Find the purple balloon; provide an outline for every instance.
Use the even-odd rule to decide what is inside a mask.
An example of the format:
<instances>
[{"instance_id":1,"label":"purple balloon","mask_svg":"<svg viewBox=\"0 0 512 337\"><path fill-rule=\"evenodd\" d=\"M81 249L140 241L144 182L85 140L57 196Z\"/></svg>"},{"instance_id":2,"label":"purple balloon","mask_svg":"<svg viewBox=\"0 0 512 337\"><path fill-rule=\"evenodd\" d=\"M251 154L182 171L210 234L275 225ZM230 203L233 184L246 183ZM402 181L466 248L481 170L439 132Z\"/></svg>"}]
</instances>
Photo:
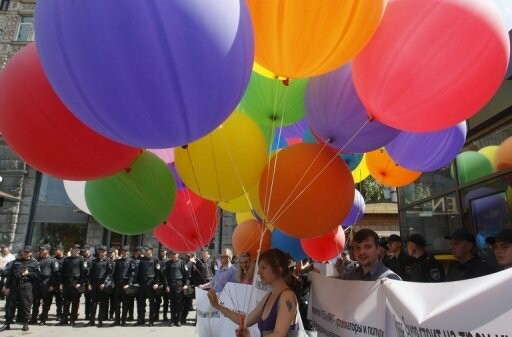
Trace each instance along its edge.
<instances>
[{"instance_id":1,"label":"purple balloon","mask_svg":"<svg viewBox=\"0 0 512 337\"><path fill-rule=\"evenodd\" d=\"M167 165L173 174L173 175L176 185L177 190L185 189L186 187L184 183L181 179L178 173L174 163L168 163Z\"/></svg>"},{"instance_id":2,"label":"purple balloon","mask_svg":"<svg viewBox=\"0 0 512 337\"><path fill-rule=\"evenodd\" d=\"M375 120L369 121L369 115L356 93L352 78L352 66L350 62L332 72L311 79L306 90L306 119L313 132L324 141L330 140L329 145L346 153L362 153L377 149L387 144L398 134L399 130L387 126Z\"/></svg>"},{"instance_id":3,"label":"purple balloon","mask_svg":"<svg viewBox=\"0 0 512 337\"><path fill-rule=\"evenodd\" d=\"M281 137L286 138L284 139L295 138L302 138L304 134L308 129L308 127L306 119L301 119L301 120L293 124L281 128L277 128L275 134L278 135L281 131Z\"/></svg>"},{"instance_id":4,"label":"purple balloon","mask_svg":"<svg viewBox=\"0 0 512 337\"><path fill-rule=\"evenodd\" d=\"M209 133L224 121L233 111L242 97L250 78L254 55L254 42L251 19L245 0L208 1L194 0L152 1L131 0L115 1L95 0L37 1L36 14L37 48L46 74L53 87L64 103L80 120L99 133L118 142L144 148L166 148L186 144Z\"/></svg>"},{"instance_id":5,"label":"purple balloon","mask_svg":"<svg viewBox=\"0 0 512 337\"><path fill-rule=\"evenodd\" d=\"M356 189L355 191L354 198L354 202L352 207L349 213L342 223L343 224L341 224L344 229L351 226L361 220L365 212L365 202L363 197L360 192Z\"/></svg>"},{"instance_id":6,"label":"purple balloon","mask_svg":"<svg viewBox=\"0 0 512 337\"><path fill-rule=\"evenodd\" d=\"M411 170L424 172L433 171L448 165L457 155L461 150L465 142L467 131L466 121L464 121L450 128L438 131L421 133L417 133L405 131L401 131L399 135L389 143L385 147L392 159L399 165Z\"/></svg>"}]
</instances>

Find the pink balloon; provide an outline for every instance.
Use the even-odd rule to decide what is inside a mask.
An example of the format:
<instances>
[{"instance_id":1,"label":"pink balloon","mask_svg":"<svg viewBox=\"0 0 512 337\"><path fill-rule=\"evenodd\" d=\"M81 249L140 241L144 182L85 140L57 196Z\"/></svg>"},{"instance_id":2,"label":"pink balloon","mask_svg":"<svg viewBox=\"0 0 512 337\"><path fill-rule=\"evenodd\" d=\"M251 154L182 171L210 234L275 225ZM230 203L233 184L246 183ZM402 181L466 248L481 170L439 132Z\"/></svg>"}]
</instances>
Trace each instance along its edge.
<instances>
[{"instance_id":1,"label":"pink balloon","mask_svg":"<svg viewBox=\"0 0 512 337\"><path fill-rule=\"evenodd\" d=\"M333 259L337 256L342 252L345 245L345 234L343 229L339 226L334 230L329 232L319 237L301 239L301 245L305 253L312 258L317 261L325 261Z\"/></svg>"},{"instance_id":2,"label":"pink balloon","mask_svg":"<svg viewBox=\"0 0 512 337\"><path fill-rule=\"evenodd\" d=\"M490 0L394 0L389 2L383 19L369 43L355 59L353 65L353 77L359 97L369 112L379 121L395 128L413 132L426 132L447 128L467 119L480 110L493 96L504 79L510 52L510 43L506 27L500 13Z\"/></svg>"},{"instance_id":3,"label":"pink balloon","mask_svg":"<svg viewBox=\"0 0 512 337\"><path fill-rule=\"evenodd\" d=\"M170 164L174 163L175 159L174 158L174 148L168 148L166 149L148 149L148 150L156 155L166 163L166 164Z\"/></svg>"},{"instance_id":4,"label":"pink balloon","mask_svg":"<svg viewBox=\"0 0 512 337\"><path fill-rule=\"evenodd\" d=\"M165 223L154 229L154 235L163 245L170 249L180 252L188 252L196 250L207 245L212 240L217 228L217 209L215 204L211 201L204 199L187 189L182 189L177 192L177 197L175 205L171 213Z\"/></svg>"}]
</instances>

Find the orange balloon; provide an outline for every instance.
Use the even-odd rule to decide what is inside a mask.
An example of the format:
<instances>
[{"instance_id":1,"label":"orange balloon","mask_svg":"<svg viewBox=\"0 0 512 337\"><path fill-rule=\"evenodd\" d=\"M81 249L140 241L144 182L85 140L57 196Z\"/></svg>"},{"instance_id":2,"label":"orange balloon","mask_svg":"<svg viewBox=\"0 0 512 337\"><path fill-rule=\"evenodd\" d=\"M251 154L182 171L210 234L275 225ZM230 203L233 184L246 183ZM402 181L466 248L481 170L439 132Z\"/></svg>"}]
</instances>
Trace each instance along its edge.
<instances>
[{"instance_id":1,"label":"orange balloon","mask_svg":"<svg viewBox=\"0 0 512 337\"><path fill-rule=\"evenodd\" d=\"M292 78L304 78L328 72L337 68L355 56L367 43L375 31L383 16L387 0L368 0L364 1L354 0L324 0L320 1L284 0L247 0L253 22L255 41L255 58L257 63L277 75Z\"/></svg>"},{"instance_id":2,"label":"orange balloon","mask_svg":"<svg viewBox=\"0 0 512 337\"><path fill-rule=\"evenodd\" d=\"M512 136L503 141L500 145L495 154L495 159L494 163L497 171L505 170L512 167Z\"/></svg>"},{"instance_id":3,"label":"orange balloon","mask_svg":"<svg viewBox=\"0 0 512 337\"><path fill-rule=\"evenodd\" d=\"M250 219L238 224L233 231L232 240L232 244L234 249L237 254L244 252L249 252L253 260L255 260L258 254L258 250L262 252L271 248L271 235L269 229L265 230L265 225L260 223L254 219ZM261 250L259 249L260 245L261 235L263 235Z\"/></svg>"},{"instance_id":4,"label":"orange balloon","mask_svg":"<svg viewBox=\"0 0 512 337\"><path fill-rule=\"evenodd\" d=\"M312 143L301 143L292 145L281 150L272 158L263 172L260 182L260 201L268 222L284 233L293 237L300 238L316 237L334 229L340 224L350 211L354 198L354 184L352 176L347 166L339 156L321 145Z\"/></svg>"},{"instance_id":5,"label":"orange balloon","mask_svg":"<svg viewBox=\"0 0 512 337\"><path fill-rule=\"evenodd\" d=\"M393 187L399 187L407 185L415 181L421 174L421 172L414 171L401 167L392 160L385 149L381 148L365 154L366 164L372 176L378 182L383 185Z\"/></svg>"}]
</instances>

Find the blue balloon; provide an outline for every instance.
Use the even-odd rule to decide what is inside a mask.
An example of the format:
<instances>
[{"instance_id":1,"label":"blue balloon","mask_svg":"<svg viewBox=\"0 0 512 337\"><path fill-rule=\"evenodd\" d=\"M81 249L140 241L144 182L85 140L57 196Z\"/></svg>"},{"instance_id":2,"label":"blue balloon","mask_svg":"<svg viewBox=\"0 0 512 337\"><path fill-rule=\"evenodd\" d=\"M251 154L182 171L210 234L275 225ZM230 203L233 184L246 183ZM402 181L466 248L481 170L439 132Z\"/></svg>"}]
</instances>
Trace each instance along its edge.
<instances>
[{"instance_id":1,"label":"blue balloon","mask_svg":"<svg viewBox=\"0 0 512 337\"><path fill-rule=\"evenodd\" d=\"M359 165L362 160L364 154L360 153L355 153L353 154L341 154L341 156L351 171L352 171Z\"/></svg>"},{"instance_id":2,"label":"blue balloon","mask_svg":"<svg viewBox=\"0 0 512 337\"><path fill-rule=\"evenodd\" d=\"M307 128L302 137L302 141L305 143L318 143L317 139L314 136L309 128Z\"/></svg>"},{"instance_id":3,"label":"blue balloon","mask_svg":"<svg viewBox=\"0 0 512 337\"><path fill-rule=\"evenodd\" d=\"M254 55L254 40L250 15L245 0L204 1L200 0L145 1L137 0L109 1L100 0L37 1L36 13L37 48L46 74L52 86L67 107L84 123L99 133L118 142L144 148L163 148L184 145L211 132L231 114L242 97L250 78Z\"/></svg>"},{"instance_id":4,"label":"blue balloon","mask_svg":"<svg viewBox=\"0 0 512 337\"><path fill-rule=\"evenodd\" d=\"M457 155L461 150L465 142L467 131L466 121L464 121L452 127L438 131L418 133L402 131L389 143L385 147L392 159L399 165L412 170L423 172L433 171L448 165Z\"/></svg>"},{"instance_id":5,"label":"blue balloon","mask_svg":"<svg viewBox=\"0 0 512 337\"><path fill-rule=\"evenodd\" d=\"M272 248L277 248L287 253L291 256L294 261L305 259L307 255L302 248L300 241L300 239L289 236L276 229L275 228L271 234L271 244Z\"/></svg>"},{"instance_id":6,"label":"blue balloon","mask_svg":"<svg viewBox=\"0 0 512 337\"><path fill-rule=\"evenodd\" d=\"M365 212L365 202L363 197L360 192L356 189L355 191L354 198L354 202L352 207L349 213L342 223L341 226L345 229L353 225L359 221L360 221L363 216Z\"/></svg>"},{"instance_id":7,"label":"blue balloon","mask_svg":"<svg viewBox=\"0 0 512 337\"><path fill-rule=\"evenodd\" d=\"M280 137L278 133L276 132L274 136L273 142L271 147L271 151L269 152L272 152L285 147L288 146L288 143L284 137Z\"/></svg>"}]
</instances>

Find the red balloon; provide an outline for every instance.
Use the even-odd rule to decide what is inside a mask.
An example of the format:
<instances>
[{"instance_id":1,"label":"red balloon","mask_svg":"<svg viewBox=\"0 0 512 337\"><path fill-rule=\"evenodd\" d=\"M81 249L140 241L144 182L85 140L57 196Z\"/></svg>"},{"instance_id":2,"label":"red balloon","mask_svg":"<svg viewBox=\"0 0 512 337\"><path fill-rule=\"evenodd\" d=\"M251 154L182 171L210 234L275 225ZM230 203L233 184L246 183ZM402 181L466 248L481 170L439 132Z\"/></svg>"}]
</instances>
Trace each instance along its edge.
<instances>
[{"instance_id":1,"label":"red balloon","mask_svg":"<svg viewBox=\"0 0 512 337\"><path fill-rule=\"evenodd\" d=\"M130 166L140 151L140 149L119 144L98 134L83 124L65 107L48 82L41 66L35 44L33 43L22 49L11 59L0 73L0 130L8 145L27 163L38 170L55 177L68 180L91 180L110 175Z\"/></svg>"},{"instance_id":2,"label":"red balloon","mask_svg":"<svg viewBox=\"0 0 512 337\"><path fill-rule=\"evenodd\" d=\"M249 252L253 260L256 260L258 255L258 251L262 252L271 248L271 238L270 231L265 229L265 225L253 219L250 219L238 224L233 233L232 240L233 247L236 253L240 254L243 252ZM260 246L260 241L263 233L263 239L261 242L261 249L259 250Z\"/></svg>"},{"instance_id":3,"label":"red balloon","mask_svg":"<svg viewBox=\"0 0 512 337\"><path fill-rule=\"evenodd\" d=\"M325 261L333 259L337 256L342 252L345 245L345 234L343 229L339 225L338 228L323 235L319 237L311 238L301 239L301 245L305 253L312 258L317 261Z\"/></svg>"},{"instance_id":4,"label":"red balloon","mask_svg":"<svg viewBox=\"0 0 512 337\"><path fill-rule=\"evenodd\" d=\"M177 197L175 205L171 213L165 223L154 229L154 235L163 245L170 249L180 252L190 252L201 248L207 245L211 241L215 234L217 227L217 209L215 203L198 196L188 189L183 189L177 191Z\"/></svg>"},{"instance_id":5,"label":"red balloon","mask_svg":"<svg viewBox=\"0 0 512 337\"><path fill-rule=\"evenodd\" d=\"M367 46L355 57L353 65L353 78L359 97L369 112L379 121L395 128L415 132L435 131L453 126L478 112L494 95L504 79L509 58L510 44L506 26L498 10L491 1L477 0L395 0L388 3L383 19Z\"/></svg>"}]
</instances>

